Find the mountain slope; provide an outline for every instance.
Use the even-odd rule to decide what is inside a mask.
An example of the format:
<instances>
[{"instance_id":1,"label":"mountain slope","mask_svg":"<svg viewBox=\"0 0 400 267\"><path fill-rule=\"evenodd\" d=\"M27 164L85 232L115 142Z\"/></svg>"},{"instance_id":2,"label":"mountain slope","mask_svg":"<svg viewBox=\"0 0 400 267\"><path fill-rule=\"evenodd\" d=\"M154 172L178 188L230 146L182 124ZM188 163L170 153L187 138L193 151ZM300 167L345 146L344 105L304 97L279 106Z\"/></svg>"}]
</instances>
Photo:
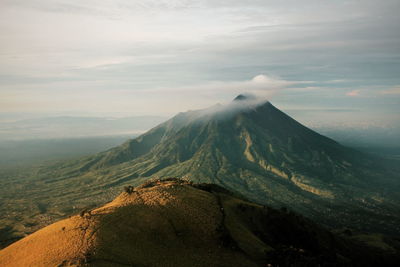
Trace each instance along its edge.
<instances>
[{"instance_id":1,"label":"mountain slope","mask_svg":"<svg viewBox=\"0 0 400 267\"><path fill-rule=\"evenodd\" d=\"M206 184L193 184L180 180L169 179L162 181L150 182L136 188L127 188L127 192L121 194L113 201L100 208L84 211L77 215L48 226L0 251L0 266L7 266L196 266L265 266L269 264L283 266L315 266L319 264L363 266L377 264L394 265L396 257L395 249L386 244L386 250L366 246L345 237L334 235L310 221L296 214L277 210L249 202L216 185Z\"/></svg>"},{"instance_id":2,"label":"mountain slope","mask_svg":"<svg viewBox=\"0 0 400 267\"><path fill-rule=\"evenodd\" d=\"M125 184L137 185L151 178L174 177L186 177L195 182L214 183L235 191L256 202L277 207L285 206L319 222L335 228L344 227L395 234L400 232L399 196L400 188L399 170L387 168L384 162L377 158L348 148L305 127L285 114L268 102L241 96L228 105L217 105L208 109L181 113L144 134L117 147L89 157L40 168L25 175L30 178L11 177L5 181L2 193L7 202L0 203L0 210L6 218L2 223L13 228L18 233L28 233L31 225L43 225L44 215L56 220L85 207L92 207L112 199ZM15 237L6 226L0 233L5 232L8 240Z\"/></svg>"},{"instance_id":3,"label":"mountain slope","mask_svg":"<svg viewBox=\"0 0 400 267\"><path fill-rule=\"evenodd\" d=\"M378 161L374 158L346 147L305 127L276 108L270 102L261 102L241 96L226 106L217 106L204 110L182 113L135 139L129 141L118 147L78 162L67 168L61 168L77 175L87 172L96 174L108 172L113 186L135 180L139 183L148 177L165 177L170 176L187 177L195 181L216 183L238 191L255 200L275 205L289 205L294 209L312 214L314 208L304 205L318 199L324 203L335 203L335 199L342 201L358 198L373 197L377 196L376 189L371 196L369 188L380 185L385 178Z\"/></svg>"},{"instance_id":4,"label":"mountain slope","mask_svg":"<svg viewBox=\"0 0 400 267\"><path fill-rule=\"evenodd\" d=\"M294 170L307 174L316 176L320 179L329 179L333 176L340 177L343 173L348 174L353 164L357 167L361 164L367 166L372 164L372 160L362 154L342 146L332 140L318 134L301 125L277 109L269 102L257 105L246 103L233 103L226 108L185 113L180 114L143 135L127 142L121 146L87 159L81 167L80 171L89 169L93 170L128 162L133 166L137 162L142 163L136 167L138 176L150 176L167 167L175 171L182 167L180 175L191 174L191 172L203 171L210 166L203 166L196 161L205 160L204 152L219 164L225 159L238 168L238 164L245 167L261 168L263 173L268 172L284 178L295 176ZM218 175L212 173L211 177L218 180ZM247 102L240 98L239 102ZM211 168L214 173L216 168Z\"/></svg>"}]
</instances>

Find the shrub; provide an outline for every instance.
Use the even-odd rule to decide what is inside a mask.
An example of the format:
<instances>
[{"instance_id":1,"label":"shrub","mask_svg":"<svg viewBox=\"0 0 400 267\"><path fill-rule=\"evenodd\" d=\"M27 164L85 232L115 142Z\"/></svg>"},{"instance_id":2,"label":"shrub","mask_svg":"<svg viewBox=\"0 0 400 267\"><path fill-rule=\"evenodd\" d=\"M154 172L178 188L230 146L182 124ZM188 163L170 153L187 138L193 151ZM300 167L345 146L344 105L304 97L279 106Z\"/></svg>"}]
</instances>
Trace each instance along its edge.
<instances>
[{"instance_id":1,"label":"shrub","mask_svg":"<svg viewBox=\"0 0 400 267\"><path fill-rule=\"evenodd\" d=\"M125 192L129 194L133 193L134 189L134 187L130 185L129 186L125 186L124 189Z\"/></svg>"}]
</instances>

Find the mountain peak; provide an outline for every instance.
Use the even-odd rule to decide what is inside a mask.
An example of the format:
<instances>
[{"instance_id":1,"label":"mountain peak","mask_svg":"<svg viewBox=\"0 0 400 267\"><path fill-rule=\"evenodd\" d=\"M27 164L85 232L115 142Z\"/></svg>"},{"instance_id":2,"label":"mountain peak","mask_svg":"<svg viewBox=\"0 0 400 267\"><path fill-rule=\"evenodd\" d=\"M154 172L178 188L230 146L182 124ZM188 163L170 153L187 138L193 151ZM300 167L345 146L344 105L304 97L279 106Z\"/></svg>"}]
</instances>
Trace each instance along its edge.
<instances>
[{"instance_id":1,"label":"mountain peak","mask_svg":"<svg viewBox=\"0 0 400 267\"><path fill-rule=\"evenodd\" d=\"M245 93L247 94L240 94L233 99L233 101L240 101L255 100L257 97L251 94Z\"/></svg>"}]
</instances>

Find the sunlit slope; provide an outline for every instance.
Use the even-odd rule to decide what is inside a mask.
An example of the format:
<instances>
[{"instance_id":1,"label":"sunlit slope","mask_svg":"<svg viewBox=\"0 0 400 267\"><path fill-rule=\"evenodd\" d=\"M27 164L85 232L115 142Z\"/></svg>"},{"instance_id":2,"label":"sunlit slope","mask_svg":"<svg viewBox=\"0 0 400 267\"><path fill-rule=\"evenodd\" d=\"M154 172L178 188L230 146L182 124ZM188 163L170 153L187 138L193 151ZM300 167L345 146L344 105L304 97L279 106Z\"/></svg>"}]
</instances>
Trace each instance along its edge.
<instances>
[{"instance_id":1,"label":"sunlit slope","mask_svg":"<svg viewBox=\"0 0 400 267\"><path fill-rule=\"evenodd\" d=\"M335 236L308 220L295 214L276 210L249 202L238 197L226 190L215 185L205 184L195 184L174 180L150 183L121 194L113 201L100 208L90 210L48 226L0 251L0 266L145 266L265 266L269 263L315 264L320 263L342 264L350 262L360 264L366 260L375 262L377 253L382 253L382 257L389 262L392 260L388 250L377 250L360 246L352 241ZM369 251L368 258L359 257L361 253Z\"/></svg>"}]
</instances>

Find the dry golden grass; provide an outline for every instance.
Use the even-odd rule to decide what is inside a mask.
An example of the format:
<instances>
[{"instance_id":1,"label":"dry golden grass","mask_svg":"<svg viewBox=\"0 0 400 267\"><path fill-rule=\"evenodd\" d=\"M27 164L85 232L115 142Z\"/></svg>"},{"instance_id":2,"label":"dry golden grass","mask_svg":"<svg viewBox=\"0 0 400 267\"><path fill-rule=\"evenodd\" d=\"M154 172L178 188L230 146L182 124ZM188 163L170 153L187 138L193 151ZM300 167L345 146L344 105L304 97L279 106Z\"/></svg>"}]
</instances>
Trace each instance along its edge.
<instances>
[{"instance_id":1,"label":"dry golden grass","mask_svg":"<svg viewBox=\"0 0 400 267\"><path fill-rule=\"evenodd\" d=\"M102 266L119 266L125 264L136 266L257 266L241 252L221 245L219 229L222 218L221 208L215 196L211 193L197 189L187 184L178 184L173 181L168 181L152 187L137 189L130 194L122 193L114 201L81 216L77 215L48 226L0 251L0 266L79 266L83 265Z\"/></svg>"},{"instance_id":2,"label":"dry golden grass","mask_svg":"<svg viewBox=\"0 0 400 267\"><path fill-rule=\"evenodd\" d=\"M90 250L93 244L93 239L89 237L92 235L94 227L90 219L75 216L68 219L63 220L46 227L0 251L0 266L57 266L61 264L68 264L74 266L81 264L85 258L85 253Z\"/></svg>"}]
</instances>

